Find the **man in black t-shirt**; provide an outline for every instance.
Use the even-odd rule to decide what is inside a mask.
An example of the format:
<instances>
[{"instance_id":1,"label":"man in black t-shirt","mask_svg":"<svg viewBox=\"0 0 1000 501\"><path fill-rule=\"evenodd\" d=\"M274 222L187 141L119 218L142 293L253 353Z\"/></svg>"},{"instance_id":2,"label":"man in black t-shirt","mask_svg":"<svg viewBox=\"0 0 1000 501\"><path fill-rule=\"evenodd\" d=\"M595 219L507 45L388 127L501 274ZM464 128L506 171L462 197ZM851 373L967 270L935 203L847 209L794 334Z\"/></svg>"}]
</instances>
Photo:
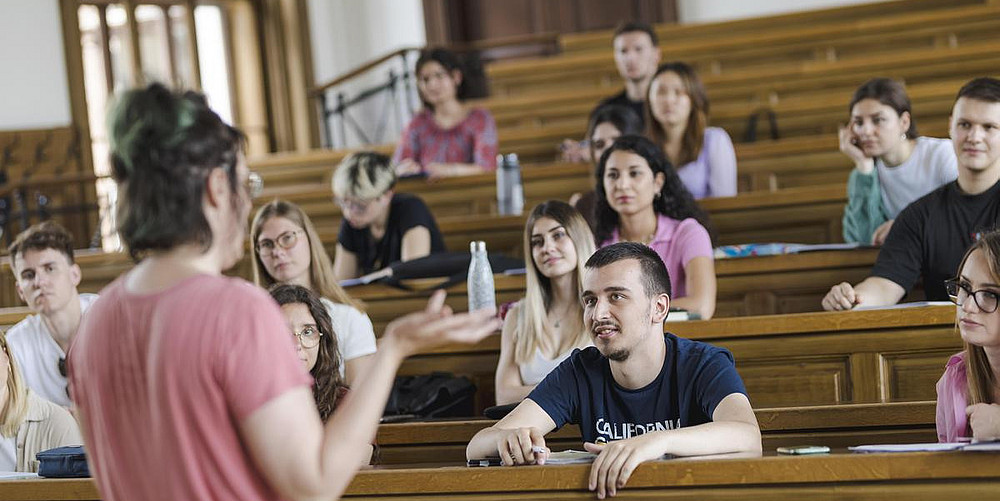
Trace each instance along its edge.
<instances>
[{"instance_id":1,"label":"man in black t-shirt","mask_svg":"<svg viewBox=\"0 0 1000 501\"><path fill-rule=\"evenodd\" d=\"M943 281L954 277L966 249L985 231L996 228L1000 222L1000 79L979 78L969 82L959 91L950 120L950 134L958 161L958 179L937 189L906 207L897 218L880 252L870 277L855 286L845 282L834 286L822 301L825 310L844 310L859 306L892 305L902 299L921 276L928 300L948 300Z\"/></svg>"},{"instance_id":2,"label":"man in black t-shirt","mask_svg":"<svg viewBox=\"0 0 1000 501\"><path fill-rule=\"evenodd\" d=\"M583 282L584 323L596 346L575 352L544 379L512 412L493 426L477 433L466 448L469 460L500 456L505 465L543 463L548 455L543 435L567 423L579 423L587 451L598 454L591 471L590 486L602 498L622 487L639 463L661 458L666 454L685 456L739 452L760 455L761 445L759 427L731 354L725 349L663 333L663 322L669 311L670 280L661 258L646 245L624 241L598 250L586 263Z\"/></svg>"},{"instance_id":3,"label":"man in black t-shirt","mask_svg":"<svg viewBox=\"0 0 1000 501\"><path fill-rule=\"evenodd\" d=\"M655 31L648 24L637 22L628 22L622 24L615 30L613 40L614 57L617 69L624 82L625 87L623 91L599 102L595 109L606 104L616 104L631 108L641 119L645 120L644 108L649 84L658 66L661 55ZM566 138L561 145L564 162L591 162L590 151L584 143Z\"/></svg>"}]
</instances>

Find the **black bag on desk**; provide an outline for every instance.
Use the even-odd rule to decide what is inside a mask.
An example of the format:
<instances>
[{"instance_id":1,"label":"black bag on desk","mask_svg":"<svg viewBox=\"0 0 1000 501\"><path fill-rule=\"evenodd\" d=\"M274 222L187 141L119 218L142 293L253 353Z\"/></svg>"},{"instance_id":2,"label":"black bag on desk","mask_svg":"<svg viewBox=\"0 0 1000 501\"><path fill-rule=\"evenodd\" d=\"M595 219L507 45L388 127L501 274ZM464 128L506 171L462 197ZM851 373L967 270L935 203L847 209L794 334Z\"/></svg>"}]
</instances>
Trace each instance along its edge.
<instances>
[{"instance_id":1,"label":"black bag on desk","mask_svg":"<svg viewBox=\"0 0 1000 501\"><path fill-rule=\"evenodd\" d=\"M39 462L38 475L47 478L82 478L91 476L88 467L84 450L82 446L65 446L42 451L37 453L36 458Z\"/></svg>"},{"instance_id":2,"label":"black bag on desk","mask_svg":"<svg viewBox=\"0 0 1000 501\"><path fill-rule=\"evenodd\" d=\"M384 412L385 417L384 421L392 421L391 416L403 416L423 418L452 417L471 417L476 386L468 379L444 372L434 372L428 375L410 376L397 376Z\"/></svg>"}]
</instances>

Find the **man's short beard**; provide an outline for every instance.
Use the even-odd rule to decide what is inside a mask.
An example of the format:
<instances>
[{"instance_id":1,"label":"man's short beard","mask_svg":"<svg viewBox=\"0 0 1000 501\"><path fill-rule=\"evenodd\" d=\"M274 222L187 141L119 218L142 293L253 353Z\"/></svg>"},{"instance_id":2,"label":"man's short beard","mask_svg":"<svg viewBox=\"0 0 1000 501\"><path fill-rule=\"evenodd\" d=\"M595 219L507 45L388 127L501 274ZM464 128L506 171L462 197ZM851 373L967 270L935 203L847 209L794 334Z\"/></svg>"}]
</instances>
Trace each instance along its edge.
<instances>
[{"instance_id":1,"label":"man's short beard","mask_svg":"<svg viewBox=\"0 0 1000 501\"><path fill-rule=\"evenodd\" d=\"M622 362L627 360L630 356L630 351L626 349L620 349L609 353L606 357L611 361L618 362Z\"/></svg>"}]
</instances>

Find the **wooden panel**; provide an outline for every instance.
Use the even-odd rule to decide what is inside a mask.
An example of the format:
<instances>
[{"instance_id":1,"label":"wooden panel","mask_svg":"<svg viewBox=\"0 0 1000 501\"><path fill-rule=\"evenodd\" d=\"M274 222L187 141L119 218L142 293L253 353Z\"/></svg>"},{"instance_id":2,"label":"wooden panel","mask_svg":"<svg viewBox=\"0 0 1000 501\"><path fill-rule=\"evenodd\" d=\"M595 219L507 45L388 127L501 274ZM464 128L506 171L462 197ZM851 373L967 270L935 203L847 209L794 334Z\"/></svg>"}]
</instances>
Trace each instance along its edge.
<instances>
[{"instance_id":1,"label":"wooden panel","mask_svg":"<svg viewBox=\"0 0 1000 501\"><path fill-rule=\"evenodd\" d=\"M847 383L851 380L847 357L795 357L786 359L738 361L738 370L751 397L753 405L766 407L778 405L788 405L788 402L795 402L799 405L835 404L852 401Z\"/></svg>"},{"instance_id":2,"label":"wooden panel","mask_svg":"<svg viewBox=\"0 0 1000 501\"><path fill-rule=\"evenodd\" d=\"M895 401L917 400L928 393L928 388L934 388L944 369L944 362L956 352L952 350L931 350L924 352L913 353L901 352L890 352L883 354L885 377L890 383L886 388L886 399Z\"/></svg>"}]
</instances>

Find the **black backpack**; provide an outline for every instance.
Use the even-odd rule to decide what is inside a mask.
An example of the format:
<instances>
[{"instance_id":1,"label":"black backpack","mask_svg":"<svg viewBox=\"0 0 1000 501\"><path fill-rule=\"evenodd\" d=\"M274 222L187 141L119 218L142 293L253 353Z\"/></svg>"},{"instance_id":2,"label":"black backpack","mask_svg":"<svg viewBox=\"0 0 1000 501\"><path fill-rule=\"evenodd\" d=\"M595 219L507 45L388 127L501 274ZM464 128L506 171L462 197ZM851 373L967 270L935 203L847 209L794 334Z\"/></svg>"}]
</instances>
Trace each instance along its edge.
<instances>
[{"instance_id":1,"label":"black backpack","mask_svg":"<svg viewBox=\"0 0 1000 501\"><path fill-rule=\"evenodd\" d=\"M383 422L404 420L414 418L467 417L472 415L476 387L469 379L444 372L434 372L428 375L410 376L398 376L388 399L384 414Z\"/></svg>"}]
</instances>

